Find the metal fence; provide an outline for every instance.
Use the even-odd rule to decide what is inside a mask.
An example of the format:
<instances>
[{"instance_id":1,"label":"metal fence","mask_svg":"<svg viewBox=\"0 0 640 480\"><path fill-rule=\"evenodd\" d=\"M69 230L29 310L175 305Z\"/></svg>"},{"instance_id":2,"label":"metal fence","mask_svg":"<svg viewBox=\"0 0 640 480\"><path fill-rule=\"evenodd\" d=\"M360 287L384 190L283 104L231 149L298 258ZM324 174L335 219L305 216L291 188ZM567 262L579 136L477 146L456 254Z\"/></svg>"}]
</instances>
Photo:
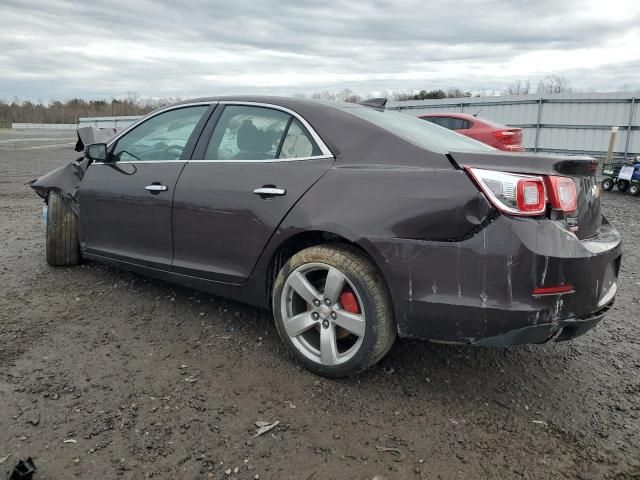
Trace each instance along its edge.
<instances>
[{"instance_id":1,"label":"metal fence","mask_svg":"<svg viewBox=\"0 0 640 480\"><path fill-rule=\"evenodd\" d=\"M619 127L614 148L614 155L620 157L640 155L640 113L637 107L638 100L632 93L581 93L570 94L505 96L413 101L397 101L388 103L387 108L414 115L437 112L460 112L472 114L523 129L523 140L525 149L538 152L559 152L602 156L606 154L612 125Z\"/></svg>"},{"instance_id":2,"label":"metal fence","mask_svg":"<svg viewBox=\"0 0 640 480\"><path fill-rule=\"evenodd\" d=\"M77 128L84 127L107 128L123 128L128 126L142 117L140 116L115 116L111 117L80 117L78 121Z\"/></svg>"},{"instance_id":3,"label":"metal fence","mask_svg":"<svg viewBox=\"0 0 640 480\"><path fill-rule=\"evenodd\" d=\"M63 124L41 123L14 123L10 124L11 128L20 130L21 129L76 129L77 127L76 123L70 124Z\"/></svg>"},{"instance_id":4,"label":"metal fence","mask_svg":"<svg viewBox=\"0 0 640 480\"><path fill-rule=\"evenodd\" d=\"M143 117L139 116L115 116L111 117L80 117L77 123L60 124L44 123L13 123L7 122L6 125L0 121L0 128L27 129L76 129L82 127L109 128L123 128L128 126Z\"/></svg>"}]
</instances>

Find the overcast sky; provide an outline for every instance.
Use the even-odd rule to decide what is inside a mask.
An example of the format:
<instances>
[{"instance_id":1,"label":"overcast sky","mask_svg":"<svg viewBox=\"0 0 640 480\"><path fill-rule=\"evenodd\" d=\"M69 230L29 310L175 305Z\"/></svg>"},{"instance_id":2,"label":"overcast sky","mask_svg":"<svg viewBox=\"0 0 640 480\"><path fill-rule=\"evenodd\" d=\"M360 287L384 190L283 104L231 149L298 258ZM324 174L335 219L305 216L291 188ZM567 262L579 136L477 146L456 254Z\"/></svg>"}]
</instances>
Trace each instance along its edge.
<instances>
[{"instance_id":1,"label":"overcast sky","mask_svg":"<svg viewBox=\"0 0 640 480\"><path fill-rule=\"evenodd\" d=\"M273 0L109 0L66 1L62 0L0 0L0 98L18 97L35 100L124 96L129 90L148 97L182 97L236 93L294 94L348 88L361 92L458 87L467 90L500 90L513 80L531 78L534 82L544 75L555 74L567 77L574 88L606 91L619 90L625 85L640 88L640 2L611 0L456 0L389 1Z\"/></svg>"}]
</instances>

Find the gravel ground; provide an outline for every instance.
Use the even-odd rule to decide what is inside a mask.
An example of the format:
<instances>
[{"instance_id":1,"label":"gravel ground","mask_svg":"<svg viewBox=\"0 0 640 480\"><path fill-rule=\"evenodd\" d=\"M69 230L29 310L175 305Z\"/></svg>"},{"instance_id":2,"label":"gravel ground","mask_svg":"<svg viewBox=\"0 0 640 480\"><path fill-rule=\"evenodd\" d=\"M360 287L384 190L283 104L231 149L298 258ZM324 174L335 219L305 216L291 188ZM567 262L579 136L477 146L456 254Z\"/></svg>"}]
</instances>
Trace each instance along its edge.
<instances>
[{"instance_id":1,"label":"gravel ground","mask_svg":"<svg viewBox=\"0 0 640 480\"><path fill-rule=\"evenodd\" d=\"M24 183L74 158L74 132L1 132L0 146L0 476L22 458L32 456L38 468L36 479L100 478L227 479L407 479L492 478L559 479L640 479L640 341L637 312L640 289L640 199L617 193L604 194L604 212L623 234L626 243L617 302L612 313L593 331L569 343L499 349L442 346L400 340L380 364L353 379L329 380L312 375L294 363L281 345L268 312L93 263L74 268L50 268L45 261L41 202ZM279 422L271 431L255 439L256 421Z\"/></svg>"}]
</instances>

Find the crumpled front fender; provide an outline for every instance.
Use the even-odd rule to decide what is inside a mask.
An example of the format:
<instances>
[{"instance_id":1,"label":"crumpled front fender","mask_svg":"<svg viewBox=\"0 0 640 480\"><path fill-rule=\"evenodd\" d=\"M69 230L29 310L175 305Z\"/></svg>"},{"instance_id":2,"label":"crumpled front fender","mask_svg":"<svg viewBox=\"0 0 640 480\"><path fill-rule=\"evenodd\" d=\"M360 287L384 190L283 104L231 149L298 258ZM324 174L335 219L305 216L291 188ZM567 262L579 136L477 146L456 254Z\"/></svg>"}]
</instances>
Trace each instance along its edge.
<instances>
[{"instance_id":1,"label":"crumpled front fender","mask_svg":"<svg viewBox=\"0 0 640 480\"><path fill-rule=\"evenodd\" d=\"M77 197L77 193L82 179L90 163L89 159L81 157L75 161L54 170L30 182L30 186L34 189L39 196L47 201L50 191L57 191L65 198L71 201L71 205L75 214L79 215L79 203Z\"/></svg>"}]
</instances>

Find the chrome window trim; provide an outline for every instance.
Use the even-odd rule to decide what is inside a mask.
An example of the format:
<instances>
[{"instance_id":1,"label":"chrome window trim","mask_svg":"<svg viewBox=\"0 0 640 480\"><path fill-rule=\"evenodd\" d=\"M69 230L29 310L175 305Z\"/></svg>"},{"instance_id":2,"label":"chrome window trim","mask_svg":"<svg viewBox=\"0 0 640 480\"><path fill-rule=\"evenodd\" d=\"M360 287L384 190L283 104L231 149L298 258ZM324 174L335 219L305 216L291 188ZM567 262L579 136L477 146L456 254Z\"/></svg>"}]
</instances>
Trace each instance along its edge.
<instances>
[{"instance_id":1,"label":"chrome window trim","mask_svg":"<svg viewBox=\"0 0 640 480\"><path fill-rule=\"evenodd\" d=\"M189 160L137 160L135 161L125 161L103 162L92 162L91 165L110 165L131 164L149 164L160 163L164 164L169 163L187 163Z\"/></svg>"},{"instance_id":2,"label":"chrome window trim","mask_svg":"<svg viewBox=\"0 0 640 480\"><path fill-rule=\"evenodd\" d=\"M247 163L272 163L298 161L302 161L328 159L334 159L333 155L318 155L320 156L303 157L276 159L259 159L237 160L150 160L146 161L144 160L124 161L110 162L93 162L92 165L103 165L126 164L133 164L174 163L236 163L240 164Z\"/></svg>"},{"instance_id":3,"label":"chrome window trim","mask_svg":"<svg viewBox=\"0 0 640 480\"><path fill-rule=\"evenodd\" d=\"M281 162L302 161L314 160L327 159L334 159L334 155L317 155L319 156L303 157L288 158L272 159L258 159L236 160L232 159L228 160L190 160L191 163L236 163L240 164L245 163L277 163Z\"/></svg>"},{"instance_id":4,"label":"chrome window trim","mask_svg":"<svg viewBox=\"0 0 640 480\"><path fill-rule=\"evenodd\" d=\"M335 159L335 156L307 121L300 115L296 112L288 108L278 105L259 102L226 100L224 101L205 101L169 106L156 111L149 114L126 128L110 141L107 145L107 150L124 135L146 121L162 113L187 107L221 105L231 105L252 106L279 110L288 114L299 120L309 133L320 149L322 154L317 156L271 159L227 160L151 160L127 161L105 162L92 162L93 165L133 164L142 163L186 163L190 161L196 163L256 163L260 162L267 163L294 161L301 161L323 159Z\"/></svg>"}]
</instances>

